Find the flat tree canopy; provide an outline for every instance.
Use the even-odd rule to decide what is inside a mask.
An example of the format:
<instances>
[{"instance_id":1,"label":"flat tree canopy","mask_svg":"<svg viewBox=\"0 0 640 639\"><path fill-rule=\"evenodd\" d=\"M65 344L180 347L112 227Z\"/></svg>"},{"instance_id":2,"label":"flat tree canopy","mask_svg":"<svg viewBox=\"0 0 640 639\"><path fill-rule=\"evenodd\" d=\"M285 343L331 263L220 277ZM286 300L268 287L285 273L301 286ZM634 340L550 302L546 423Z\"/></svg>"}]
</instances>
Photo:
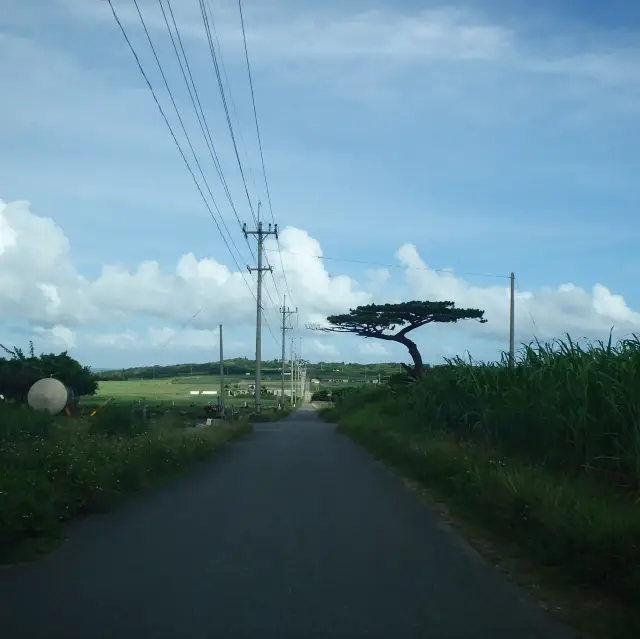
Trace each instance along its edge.
<instances>
[{"instance_id":1,"label":"flat tree canopy","mask_svg":"<svg viewBox=\"0 0 640 639\"><path fill-rule=\"evenodd\" d=\"M454 302L448 301L437 302L423 301L410 301L397 304L370 304L351 309L349 313L330 316L326 319L331 325L317 329L326 332L349 333L364 337L398 342L406 346L412 358L414 366L405 368L413 377L423 377L424 367L421 355L414 341L407 337L408 333L421 326L431 323L454 323L460 320L472 319L486 324L483 310L455 308Z\"/></svg>"}]
</instances>

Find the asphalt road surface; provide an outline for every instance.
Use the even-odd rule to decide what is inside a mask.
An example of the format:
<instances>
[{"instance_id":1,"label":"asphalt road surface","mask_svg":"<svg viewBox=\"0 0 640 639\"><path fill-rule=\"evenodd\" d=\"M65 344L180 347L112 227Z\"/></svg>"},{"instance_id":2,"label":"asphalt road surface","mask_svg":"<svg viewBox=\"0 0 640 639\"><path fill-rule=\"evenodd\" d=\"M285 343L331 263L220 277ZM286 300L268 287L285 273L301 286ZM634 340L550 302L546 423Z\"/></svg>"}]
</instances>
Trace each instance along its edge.
<instances>
[{"instance_id":1,"label":"asphalt road surface","mask_svg":"<svg viewBox=\"0 0 640 639\"><path fill-rule=\"evenodd\" d=\"M483 560L443 524L410 489L356 445L320 420L311 409L303 409L282 422L257 425L253 434L229 446L214 459L164 487L134 497L114 512L88 517L69 526L69 540L36 563L0 569L0 635L5 639L166 639L313 639L317 638L564 639L575 636L553 624L535 604L525 600L517 588Z\"/></svg>"}]
</instances>

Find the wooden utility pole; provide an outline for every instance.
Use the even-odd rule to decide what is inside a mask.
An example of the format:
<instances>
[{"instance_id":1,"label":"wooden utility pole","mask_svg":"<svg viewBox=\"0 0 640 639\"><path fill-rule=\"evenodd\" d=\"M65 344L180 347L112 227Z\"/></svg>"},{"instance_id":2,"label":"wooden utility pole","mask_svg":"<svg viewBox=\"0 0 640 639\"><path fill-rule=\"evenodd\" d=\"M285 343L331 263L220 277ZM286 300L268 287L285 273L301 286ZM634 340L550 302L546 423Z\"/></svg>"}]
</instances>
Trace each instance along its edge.
<instances>
[{"instance_id":1,"label":"wooden utility pole","mask_svg":"<svg viewBox=\"0 0 640 639\"><path fill-rule=\"evenodd\" d=\"M219 405L220 417L223 410L224 404L224 370L223 347L223 327L221 323L219 326L219 355L220 363L219 361L220 375L220 394Z\"/></svg>"},{"instance_id":2,"label":"wooden utility pole","mask_svg":"<svg viewBox=\"0 0 640 639\"><path fill-rule=\"evenodd\" d=\"M295 355L294 346L295 342L294 338L291 338L290 362L291 366L291 398L292 406L295 405Z\"/></svg>"},{"instance_id":3,"label":"wooden utility pole","mask_svg":"<svg viewBox=\"0 0 640 639\"><path fill-rule=\"evenodd\" d=\"M256 362L255 385L255 408L258 414L261 410L261 338L262 316L263 311L262 306L262 280L264 271L272 271L271 267L263 267L263 250L264 238L269 235L273 235L278 239L278 227L276 223L272 230L272 225L268 223L268 229L263 228L263 223L259 220L260 202L258 208L258 216L257 229L253 231L248 231L245 223L243 227L244 236L256 235L258 244L257 261L258 263L256 268L248 267L249 272L257 272L257 297L256 326Z\"/></svg>"},{"instance_id":4,"label":"wooden utility pole","mask_svg":"<svg viewBox=\"0 0 640 639\"><path fill-rule=\"evenodd\" d=\"M284 297L285 306L281 307L282 321L282 345L281 368L281 408L284 408L285 368L285 361L286 357L285 348L286 332L287 328L286 323L287 318L298 311L297 306L294 312L286 307L286 294Z\"/></svg>"},{"instance_id":5,"label":"wooden utility pole","mask_svg":"<svg viewBox=\"0 0 640 639\"><path fill-rule=\"evenodd\" d=\"M514 366L515 362L515 276L513 272L511 272L510 277L510 319L509 342L509 361L511 366Z\"/></svg>"}]
</instances>

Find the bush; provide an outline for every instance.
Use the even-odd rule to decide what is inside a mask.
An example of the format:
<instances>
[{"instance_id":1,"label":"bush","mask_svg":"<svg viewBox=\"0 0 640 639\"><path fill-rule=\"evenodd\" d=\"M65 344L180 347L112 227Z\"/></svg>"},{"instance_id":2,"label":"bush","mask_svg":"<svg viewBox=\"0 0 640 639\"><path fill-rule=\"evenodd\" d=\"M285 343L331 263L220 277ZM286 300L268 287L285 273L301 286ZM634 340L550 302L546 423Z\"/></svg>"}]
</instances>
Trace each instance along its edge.
<instances>
[{"instance_id":1,"label":"bush","mask_svg":"<svg viewBox=\"0 0 640 639\"><path fill-rule=\"evenodd\" d=\"M505 453L515 455L528 462L541 463L551 469L576 475L590 475L628 492L640 489L640 405L637 400L640 384L640 340L635 337L613 344L600 342L583 346L570 340L524 346L518 355L516 365L511 368L505 356L500 363L479 364L458 358L447 361L446 365L433 367L424 379L408 385L396 383L382 389L345 389L338 394L337 405L347 413L375 401L380 412L394 421L394 427L417 432L437 432L453 435L457 438L488 442Z\"/></svg>"},{"instance_id":2,"label":"bush","mask_svg":"<svg viewBox=\"0 0 640 639\"><path fill-rule=\"evenodd\" d=\"M334 402L341 402L347 397L353 394L356 394L360 392L360 387L341 387L343 388L334 389L331 393L331 397Z\"/></svg>"},{"instance_id":3,"label":"bush","mask_svg":"<svg viewBox=\"0 0 640 639\"><path fill-rule=\"evenodd\" d=\"M59 380L69 388L73 389L76 396L93 395L97 389L97 380L88 367L84 367L65 352L58 354L43 354L37 357L33 350L33 345L31 342L28 356L19 348L8 349L0 343L0 349L10 356L9 359L0 356L0 392L5 398L14 400L19 403L26 403L28 392L31 386L41 378L53 377Z\"/></svg>"},{"instance_id":4,"label":"bush","mask_svg":"<svg viewBox=\"0 0 640 639\"><path fill-rule=\"evenodd\" d=\"M388 378L387 385L391 388L402 388L413 384L417 382L416 378L412 377L405 373L395 373ZM432 369L430 368L426 370L426 374L430 373Z\"/></svg>"},{"instance_id":5,"label":"bush","mask_svg":"<svg viewBox=\"0 0 640 639\"><path fill-rule=\"evenodd\" d=\"M53 427L54 417L45 411L36 411L27 406L21 405L16 405L4 402L0 402L0 441L17 441L27 439L34 437L45 437Z\"/></svg>"},{"instance_id":6,"label":"bush","mask_svg":"<svg viewBox=\"0 0 640 639\"><path fill-rule=\"evenodd\" d=\"M144 419L141 413L134 410L133 407L125 405L108 405L97 411L96 415L90 418L90 429L92 433L101 434L108 436L135 436L144 433L148 427L148 421Z\"/></svg>"}]
</instances>

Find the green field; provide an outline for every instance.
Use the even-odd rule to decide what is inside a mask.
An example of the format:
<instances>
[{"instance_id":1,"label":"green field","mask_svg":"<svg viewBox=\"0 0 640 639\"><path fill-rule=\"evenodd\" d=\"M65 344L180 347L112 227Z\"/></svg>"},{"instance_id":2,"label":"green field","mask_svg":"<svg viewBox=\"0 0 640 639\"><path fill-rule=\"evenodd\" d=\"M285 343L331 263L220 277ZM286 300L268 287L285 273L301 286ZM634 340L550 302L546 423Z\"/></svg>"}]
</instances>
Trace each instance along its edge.
<instances>
[{"instance_id":1,"label":"green field","mask_svg":"<svg viewBox=\"0 0 640 639\"><path fill-rule=\"evenodd\" d=\"M220 377L210 375L202 375L190 377L179 377L170 379L115 381L103 381L99 382L98 390L95 396L86 398L83 403L88 404L100 403L108 399L116 401L129 401L144 400L156 402L188 403L203 404L210 402L217 403L219 395L191 395L190 391L220 391ZM240 389L247 388L248 384L253 383L251 378L235 376L237 377L225 377L225 383L234 388L237 384ZM236 405L253 404L253 398L235 397L225 396L223 401L227 405ZM262 403L264 407L276 406L277 401L276 397L262 397ZM279 382L268 381L262 382L266 388L279 387Z\"/></svg>"}]
</instances>

